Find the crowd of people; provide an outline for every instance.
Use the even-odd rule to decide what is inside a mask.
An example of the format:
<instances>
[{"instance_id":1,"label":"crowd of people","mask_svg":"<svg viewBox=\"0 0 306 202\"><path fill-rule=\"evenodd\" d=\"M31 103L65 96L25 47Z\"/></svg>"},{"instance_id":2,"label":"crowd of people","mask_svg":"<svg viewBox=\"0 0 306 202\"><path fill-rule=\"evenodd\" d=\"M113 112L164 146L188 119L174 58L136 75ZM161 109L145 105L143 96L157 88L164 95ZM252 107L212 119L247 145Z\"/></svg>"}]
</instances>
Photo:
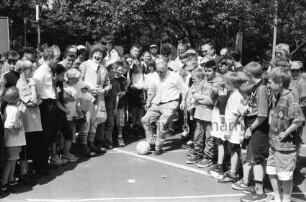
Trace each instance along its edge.
<instances>
[{"instance_id":1,"label":"crowd of people","mask_svg":"<svg viewBox=\"0 0 306 202\"><path fill-rule=\"evenodd\" d=\"M213 42L206 42L200 45L200 53L186 44L177 44L177 58L172 58L172 49L167 45L159 47L153 43L148 51L142 51L141 45L133 44L128 54L120 55L113 46L113 42L109 40L87 47L80 45L70 45L62 53L58 46L42 46L38 48L25 48L19 51L12 50L1 56L1 122L0 126L1 196L5 196L18 184L30 185L38 178L49 174L48 168L60 166L70 162L76 162L80 158L70 152L73 144L81 145L82 154L90 158L116 146L125 147L127 136L136 134L145 137L155 155L163 154L163 143L169 134L181 132L182 140L189 149L186 159L186 164L196 164L200 168L209 167L209 173L221 183L231 183L234 189L243 191L247 194L240 201L260 201L266 198L264 187L264 176L268 173L274 193L275 201L290 201L293 184L292 179L298 156L305 114L306 80L302 78L303 63L299 61L291 61L288 44L279 44L276 48L275 58L266 69L259 62L251 62L244 66L241 63L241 53L237 50L221 49L219 57ZM126 133L126 128L132 129L132 134Z\"/></svg>"}]
</instances>

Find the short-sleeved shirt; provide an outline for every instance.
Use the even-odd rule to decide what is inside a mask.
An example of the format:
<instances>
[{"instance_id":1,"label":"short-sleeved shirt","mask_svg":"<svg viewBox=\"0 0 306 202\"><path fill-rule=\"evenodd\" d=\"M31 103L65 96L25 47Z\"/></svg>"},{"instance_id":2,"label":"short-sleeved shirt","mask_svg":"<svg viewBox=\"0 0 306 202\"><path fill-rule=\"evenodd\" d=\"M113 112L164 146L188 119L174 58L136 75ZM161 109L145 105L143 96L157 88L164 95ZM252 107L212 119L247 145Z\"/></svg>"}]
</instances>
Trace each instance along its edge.
<instances>
[{"instance_id":1,"label":"short-sleeved shirt","mask_svg":"<svg viewBox=\"0 0 306 202\"><path fill-rule=\"evenodd\" d=\"M22 113L22 118L25 131L26 132L31 132L42 131L41 119L40 110L38 106L34 107L24 107ZM26 105L31 99L32 97L32 93L31 86L35 86L35 83L33 79L29 79L29 82L19 79L16 85L16 86L19 90L20 98L22 102Z\"/></svg>"},{"instance_id":2,"label":"short-sleeved shirt","mask_svg":"<svg viewBox=\"0 0 306 202\"><path fill-rule=\"evenodd\" d=\"M243 130L240 125L235 126L234 124L237 120L237 115L242 102L243 98L238 89L235 89L228 98L225 111L226 133L230 135L230 136L228 139L229 142L235 144L240 144L241 137L243 136Z\"/></svg>"},{"instance_id":3,"label":"short-sleeved shirt","mask_svg":"<svg viewBox=\"0 0 306 202\"><path fill-rule=\"evenodd\" d=\"M291 124L302 121L305 121L305 118L301 109L295 97L291 91L273 100L272 110L270 112L270 116L269 120L270 126L269 135L270 143L271 147L278 151L295 151L300 143L301 142L300 131L295 131L280 142L279 135L280 133L285 131L289 128Z\"/></svg>"},{"instance_id":4,"label":"short-sleeved shirt","mask_svg":"<svg viewBox=\"0 0 306 202\"><path fill-rule=\"evenodd\" d=\"M249 101L249 107L247 111L246 117L260 116L261 117L268 117L269 109L269 94L266 85L263 85L263 81L260 81L254 88Z\"/></svg>"},{"instance_id":5,"label":"short-sleeved shirt","mask_svg":"<svg viewBox=\"0 0 306 202\"><path fill-rule=\"evenodd\" d=\"M66 108L70 111L70 113L66 115L68 121L74 120L72 119L77 116L77 111L76 109L77 103L76 101L82 97L82 93L80 87L76 85L68 85L65 81L63 84L63 88L65 96L65 104Z\"/></svg>"},{"instance_id":6,"label":"short-sleeved shirt","mask_svg":"<svg viewBox=\"0 0 306 202\"><path fill-rule=\"evenodd\" d=\"M4 116L4 124L5 132L4 136L5 146L8 147L21 146L26 145L25 134L20 109L19 111L18 106L8 104L5 109Z\"/></svg>"},{"instance_id":7,"label":"short-sleeved shirt","mask_svg":"<svg viewBox=\"0 0 306 202\"><path fill-rule=\"evenodd\" d=\"M43 99L56 99L56 92L54 91L53 82L53 75L51 69L48 65L44 64L43 64L34 72L33 79L35 80L37 92L37 97Z\"/></svg>"}]
</instances>

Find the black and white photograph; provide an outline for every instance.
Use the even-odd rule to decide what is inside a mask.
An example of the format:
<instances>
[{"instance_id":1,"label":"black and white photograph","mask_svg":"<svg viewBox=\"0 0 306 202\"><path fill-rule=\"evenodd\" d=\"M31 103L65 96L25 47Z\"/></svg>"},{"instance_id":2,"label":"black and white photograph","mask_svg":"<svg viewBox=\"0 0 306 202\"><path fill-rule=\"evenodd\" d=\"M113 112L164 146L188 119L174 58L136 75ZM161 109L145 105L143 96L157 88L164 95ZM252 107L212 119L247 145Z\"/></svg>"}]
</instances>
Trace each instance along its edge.
<instances>
[{"instance_id":1,"label":"black and white photograph","mask_svg":"<svg viewBox=\"0 0 306 202\"><path fill-rule=\"evenodd\" d=\"M306 0L0 0L0 201L7 202L244 202L306 202Z\"/></svg>"}]
</instances>

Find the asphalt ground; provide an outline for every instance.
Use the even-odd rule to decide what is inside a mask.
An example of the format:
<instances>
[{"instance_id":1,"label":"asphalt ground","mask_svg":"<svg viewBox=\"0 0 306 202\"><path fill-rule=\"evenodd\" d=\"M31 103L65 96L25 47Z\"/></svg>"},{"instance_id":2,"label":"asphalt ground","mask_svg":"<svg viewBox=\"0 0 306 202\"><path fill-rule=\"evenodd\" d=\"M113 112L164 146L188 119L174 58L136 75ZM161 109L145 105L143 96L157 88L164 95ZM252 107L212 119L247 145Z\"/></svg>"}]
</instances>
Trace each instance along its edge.
<instances>
[{"instance_id":1,"label":"asphalt ground","mask_svg":"<svg viewBox=\"0 0 306 202\"><path fill-rule=\"evenodd\" d=\"M152 153L145 155L138 155L136 152L136 145L140 138L130 138L126 147L109 150L106 154L91 158L81 157L79 161L75 163L70 163L55 169L51 169L51 175L42 178L38 180L38 184L32 187L28 186L24 186L16 187L14 192L7 197L0 200L5 202L26 201L35 202L40 201L44 202L73 201L77 202L98 201L185 201L203 201L230 202L239 201L243 193L232 189L230 184L221 184L207 174L207 169L200 169L193 165L186 165L186 156L188 150L181 149L181 140L179 135L168 138L164 147L165 151L162 155L156 156ZM306 146L304 145L301 150L301 154L294 177L293 201L306 201ZM271 189L268 181L266 178L266 191L271 197ZM74 152L78 154L80 152L78 148L74 148Z\"/></svg>"}]
</instances>

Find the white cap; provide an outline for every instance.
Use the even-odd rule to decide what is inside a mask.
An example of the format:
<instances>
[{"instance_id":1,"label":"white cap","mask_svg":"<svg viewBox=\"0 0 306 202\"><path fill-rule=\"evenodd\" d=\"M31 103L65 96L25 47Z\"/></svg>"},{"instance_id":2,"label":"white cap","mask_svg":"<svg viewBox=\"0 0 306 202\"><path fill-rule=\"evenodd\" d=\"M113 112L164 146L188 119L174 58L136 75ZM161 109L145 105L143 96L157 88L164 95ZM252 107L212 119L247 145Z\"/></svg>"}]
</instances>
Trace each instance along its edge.
<instances>
[{"instance_id":1,"label":"white cap","mask_svg":"<svg viewBox=\"0 0 306 202\"><path fill-rule=\"evenodd\" d=\"M86 47L82 45L78 45L77 48L78 50L85 49L86 49Z\"/></svg>"}]
</instances>

